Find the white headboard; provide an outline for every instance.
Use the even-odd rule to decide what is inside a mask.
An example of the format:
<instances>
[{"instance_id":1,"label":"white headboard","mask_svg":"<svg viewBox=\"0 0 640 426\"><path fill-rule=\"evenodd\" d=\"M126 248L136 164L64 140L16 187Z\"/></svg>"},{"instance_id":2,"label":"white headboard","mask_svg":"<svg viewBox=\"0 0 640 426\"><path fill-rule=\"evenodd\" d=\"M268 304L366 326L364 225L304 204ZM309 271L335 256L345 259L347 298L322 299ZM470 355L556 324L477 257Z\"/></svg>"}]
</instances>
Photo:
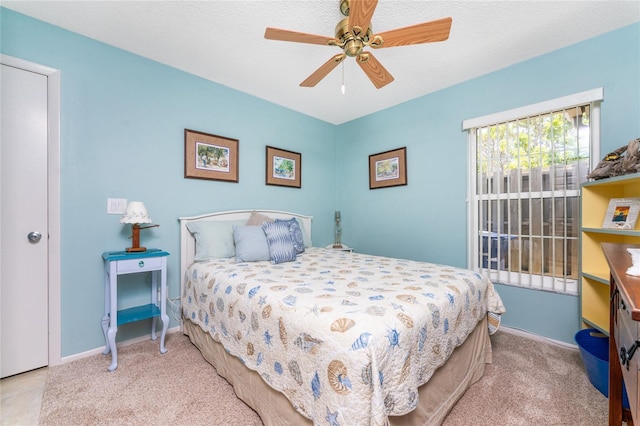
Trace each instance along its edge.
<instances>
[{"instance_id":1,"label":"white headboard","mask_svg":"<svg viewBox=\"0 0 640 426\"><path fill-rule=\"evenodd\" d=\"M188 223L200 221L219 221L248 220L253 211L268 216L273 219L291 219L293 216L303 223L305 233L308 241L311 241L311 232L312 216L308 216L290 212L271 210L236 210L234 211L227 211L210 213L197 216L179 218L180 228L180 268L181 296L182 294L182 284L184 280L184 275L187 268L193 261L195 257L195 250L196 242L195 238L186 227Z\"/></svg>"}]
</instances>

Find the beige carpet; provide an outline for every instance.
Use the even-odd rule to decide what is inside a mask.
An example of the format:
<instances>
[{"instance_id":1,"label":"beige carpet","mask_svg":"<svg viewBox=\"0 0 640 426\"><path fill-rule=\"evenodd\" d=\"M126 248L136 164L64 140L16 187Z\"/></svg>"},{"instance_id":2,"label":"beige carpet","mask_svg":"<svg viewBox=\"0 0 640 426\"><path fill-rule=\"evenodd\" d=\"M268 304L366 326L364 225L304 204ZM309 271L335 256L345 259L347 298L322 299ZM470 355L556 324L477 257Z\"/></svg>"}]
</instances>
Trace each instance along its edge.
<instances>
[{"instance_id":1,"label":"beige carpet","mask_svg":"<svg viewBox=\"0 0 640 426\"><path fill-rule=\"evenodd\" d=\"M221 425L253 426L262 424L257 414L236 397L231 386L213 370L185 335L172 333L166 336L167 353L160 355L158 342L150 340L118 348L118 368L113 372L106 371L112 359L110 355L97 355L59 366L50 368L44 393L39 425Z\"/></svg>"},{"instance_id":2,"label":"beige carpet","mask_svg":"<svg viewBox=\"0 0 640 426\"><path fill-rule=\"evenodd\" d=\"M484 377L467 391L445 419L443 426L473 425L550 425L554 426L567 425L596 426L608 424L608 400L590 383L578 350L526 338L503 331L499 331L491 337L493 352L493 363L486 366Z\"/></svg>"},{"instance_id":3,"label":"beige carpet","mask_svg":"<svg viewBox=\"0 0 640 426\"><path fill-rule=\"evenodd\" d=\"M49 369L40 418L40 425L236 425L249 426L262 424L256 414L236 397L230 385L216 374L186 337L179 334L169 334L166 341L168 353L160 355L157 342L147 341L119 348L119 367L113 374L107 371L111 356L98 355ZM575 425L595 426L607 424L607 399L589 383L578 351L499 331L492 338L494 351L493 364L487 366L483 379L468 390L445 420L444 426L471 425Z\"/></svg>"}]
</instances>

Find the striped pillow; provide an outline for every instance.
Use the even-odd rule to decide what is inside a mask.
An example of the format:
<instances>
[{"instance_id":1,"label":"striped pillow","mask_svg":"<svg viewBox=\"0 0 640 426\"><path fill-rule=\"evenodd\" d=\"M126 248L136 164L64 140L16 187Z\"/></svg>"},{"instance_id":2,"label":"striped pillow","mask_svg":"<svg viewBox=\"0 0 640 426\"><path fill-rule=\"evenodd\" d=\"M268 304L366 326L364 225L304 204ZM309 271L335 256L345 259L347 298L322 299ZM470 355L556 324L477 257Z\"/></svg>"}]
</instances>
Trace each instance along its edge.
<instances>
[{"instance_id":1,"label":"striped pillow","mask_svg":"<svg viewBox=\"0 0 640 426\"><path fill-rule=\"evenodd\" d=\"M303 234L300 226L297 220L293 217L288 220L276 219L275 222L281 222L287 224L296 253L297 254L304 253L305 249Z\"/></svg>"},{"instance_id":2,"label":"striped pillow","mask_svg":"<svg viewBox=\"0 0 640 426\"><path fill-rule=\"evenodd\" d=\"M266 236L269 248L270 258L272 263L275 264L296 260L296 251L291 236L288 224L281 222L265 222L262 226Z\"/></svg>"}]
</instances>

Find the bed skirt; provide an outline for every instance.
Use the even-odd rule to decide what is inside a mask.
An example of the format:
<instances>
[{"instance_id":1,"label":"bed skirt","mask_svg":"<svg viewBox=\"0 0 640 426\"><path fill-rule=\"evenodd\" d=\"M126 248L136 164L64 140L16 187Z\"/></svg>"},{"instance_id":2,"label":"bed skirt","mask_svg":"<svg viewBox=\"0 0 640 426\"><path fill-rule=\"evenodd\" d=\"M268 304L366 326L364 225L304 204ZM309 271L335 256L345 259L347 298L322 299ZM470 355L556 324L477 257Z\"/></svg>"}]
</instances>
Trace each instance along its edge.
<instances>
[{"instance_id":1,"label":"bed skirt","mask_svg":"<svg viewBox=\"0 0 640 426\"><path fill-rule=\"evenodd\" d=\"M486 363L491 363L491 346L486 316L476 327L462 345L455 349L447 363L439 368L428 382L419 388L419 400L418 407L407 415L389 417L391 426L440 425L451 409L468 388L482 377ZM237 396L258 413L265 426L286 426L313 425L312 421L303 416L294 409L285 395L269 387L256 372L246 368L238 358L227 353L224 348L199 326L183 317L183 331L200 351L205 359L214 366L218 374L223 377L232 385Z\"/></svg>"}]
</instances>

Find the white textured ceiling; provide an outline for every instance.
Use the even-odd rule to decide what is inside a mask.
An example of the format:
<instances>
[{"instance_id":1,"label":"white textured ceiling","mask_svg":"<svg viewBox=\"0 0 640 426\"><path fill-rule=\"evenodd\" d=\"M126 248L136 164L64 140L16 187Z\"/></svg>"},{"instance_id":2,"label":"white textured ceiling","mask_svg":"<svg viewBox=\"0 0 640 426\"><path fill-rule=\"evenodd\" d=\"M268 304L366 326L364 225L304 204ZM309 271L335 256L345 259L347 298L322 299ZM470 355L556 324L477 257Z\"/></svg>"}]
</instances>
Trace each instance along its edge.
<instances>
[{"instance_id":1,"label":"white textured ceiling","mask_svg":"<svg viewBox=\"0 0 640 426\"><path fill-rule=\"evenodd\" d=\"M340 91L342 70L340 65L312 89L299 87L300 83L340 49L334 47L266 40L263 34L267 26L333 37L335 24L343 17L339 11L339 0L177 1L20 1L2 0L2 6L221 84L334 124L339 124L610 31L640 21L640 2L622 0L538 1L430 1L380 0L372 20L374 33L451 16L453 21L449 40L443 42L375 50L375 55L396 80L378 91L351 57L344 61L345 96Z\"/></svg>"}]
</instances>

